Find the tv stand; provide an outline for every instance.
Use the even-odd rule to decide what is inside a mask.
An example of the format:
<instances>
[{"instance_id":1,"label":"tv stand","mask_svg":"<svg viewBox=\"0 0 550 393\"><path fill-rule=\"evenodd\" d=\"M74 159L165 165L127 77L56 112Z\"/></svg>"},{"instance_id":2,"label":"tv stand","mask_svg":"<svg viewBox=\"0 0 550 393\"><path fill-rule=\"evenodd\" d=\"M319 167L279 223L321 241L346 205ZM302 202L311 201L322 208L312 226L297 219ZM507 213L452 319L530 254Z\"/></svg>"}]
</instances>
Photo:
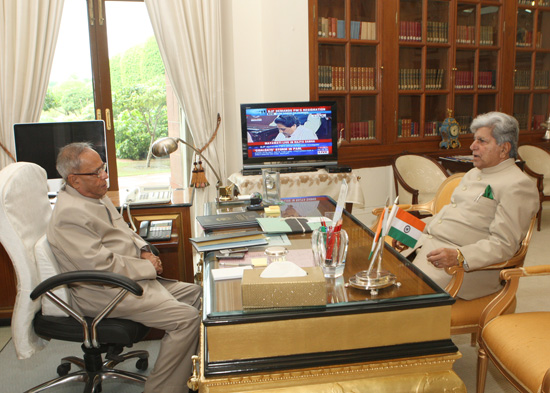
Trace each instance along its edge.
<instances>
[{"instance_id":1,"label":"tv stand","mask_svg":"<svg viewBox=\"0 0 550 393\"><path fill-rule=\"evenodd\" d=\"M324 195L330 196L337 201L340 191L342 180L345 178L349 186L346 202L346 209L351 212L352 204L357 203L355 204L364 205L364 196L359 181L358 177L353 171L345 173L328 173L324 168L314 168L315 172L302 172L304 167L297 167L295 172L280 173L281 198L295 198L312 197ZM254 192L264 193L261 173L261 169L257 168L260 172L255 175L246 175L240 172L236 172L229 176L229 180L235 184L241 194L248 195Z\"/></svg>"}]
</instances>

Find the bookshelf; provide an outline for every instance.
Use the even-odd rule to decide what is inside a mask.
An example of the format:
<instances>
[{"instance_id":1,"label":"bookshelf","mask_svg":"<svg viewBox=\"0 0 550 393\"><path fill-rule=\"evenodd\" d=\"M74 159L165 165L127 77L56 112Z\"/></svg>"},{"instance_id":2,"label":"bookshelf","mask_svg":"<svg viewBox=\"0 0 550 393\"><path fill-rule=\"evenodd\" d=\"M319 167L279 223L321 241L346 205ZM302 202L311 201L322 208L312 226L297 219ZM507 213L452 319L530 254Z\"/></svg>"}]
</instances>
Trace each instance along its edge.
<instances>
[{"instance_id":1,"label":"bookshelf","mask_svg":"<svg viewBox=\"0 0 550 393\"><path fill-rule=\"evenodd\" d=\"M439 148L440 137L437 131L449 108L460 125L462 148L453 150L452 154L469 154L470 141L469 126L473 118L481 113L497 110L516 115L521 126L520 143L540 142L545 130L540 126L549 116L550 70L550 0L509 1L499 0L309 0L310 42L310 99L335 100L338 108L338 129L343 141L340 148L340 161L355 168L390 164L392 158L405 152L425 154L437 157L451 152Z\"/></svg>"}]
</instances>

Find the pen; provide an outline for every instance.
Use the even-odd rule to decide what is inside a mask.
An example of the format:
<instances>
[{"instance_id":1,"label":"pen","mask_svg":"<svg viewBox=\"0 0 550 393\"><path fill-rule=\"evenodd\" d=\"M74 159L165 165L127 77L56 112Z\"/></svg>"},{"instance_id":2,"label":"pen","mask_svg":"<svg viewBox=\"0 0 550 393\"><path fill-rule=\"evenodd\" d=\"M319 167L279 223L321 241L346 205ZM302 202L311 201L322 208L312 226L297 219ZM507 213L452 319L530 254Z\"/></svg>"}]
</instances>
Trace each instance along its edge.
<instances>
[{"instance_id":1,"label":"pen","mask_svg":"<svg viewBox=\"0 0 550 393\"><path fill-rule=\"evenodd\" d=\"M483 196L484 192L482 192L475 198L475 202L476 202Z\"/></svg>"}]
</instances>

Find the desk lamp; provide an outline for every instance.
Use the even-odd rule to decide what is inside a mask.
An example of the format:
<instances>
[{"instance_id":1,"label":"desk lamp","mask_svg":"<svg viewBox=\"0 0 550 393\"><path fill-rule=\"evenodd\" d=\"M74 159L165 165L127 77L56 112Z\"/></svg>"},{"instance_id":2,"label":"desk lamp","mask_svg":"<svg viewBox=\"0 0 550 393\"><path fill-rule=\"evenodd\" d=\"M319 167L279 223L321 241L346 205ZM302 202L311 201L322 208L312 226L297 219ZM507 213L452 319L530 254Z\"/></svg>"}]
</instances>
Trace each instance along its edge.
<instances>
[{"instance_id":1,"label":"desk lamp","mask_svg":"<svg viewBox=\"0 0 550 393\"><path fill-rule=\"evenodd\" d=\"M178 142L180 142L192 149L210 168L214 174L217 180L216 186L218 193L218 201L228 201L232 200L231 194L233 188L233 184L226 186L221 186L221 180L219 175L212 165L203 155L198 149L180 138L172 137L163 137L154 142L151 148L152 154L156 157L165 157L176 151L178 148Z\"/></svg>"}]
</instances>

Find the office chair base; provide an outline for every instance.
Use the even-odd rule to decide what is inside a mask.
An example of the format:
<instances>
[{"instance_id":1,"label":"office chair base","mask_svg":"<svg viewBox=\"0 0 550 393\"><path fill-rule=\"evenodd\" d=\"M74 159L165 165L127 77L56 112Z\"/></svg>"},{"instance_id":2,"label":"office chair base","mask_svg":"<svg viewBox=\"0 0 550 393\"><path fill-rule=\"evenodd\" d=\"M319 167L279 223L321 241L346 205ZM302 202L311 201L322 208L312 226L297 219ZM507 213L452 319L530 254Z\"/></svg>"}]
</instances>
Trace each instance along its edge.
<instances>
[{"instance_id":1,"label":"office chair base","mask_svg":"<svg viewBox=\"0 0 550 393\"><path fill-rule=\"evenodd\" d=\"M102 382L109 379L118 379L127 380L139 383L146 383L147 377L142 375L122 370L117 370L108 368L104 368L100 372L92 373L82 370L51 380L26 391L23 393L38 393L59 385L70 382L85 382L83 393L100 393L102 390Z\"/></svg>"}]
</instances>

